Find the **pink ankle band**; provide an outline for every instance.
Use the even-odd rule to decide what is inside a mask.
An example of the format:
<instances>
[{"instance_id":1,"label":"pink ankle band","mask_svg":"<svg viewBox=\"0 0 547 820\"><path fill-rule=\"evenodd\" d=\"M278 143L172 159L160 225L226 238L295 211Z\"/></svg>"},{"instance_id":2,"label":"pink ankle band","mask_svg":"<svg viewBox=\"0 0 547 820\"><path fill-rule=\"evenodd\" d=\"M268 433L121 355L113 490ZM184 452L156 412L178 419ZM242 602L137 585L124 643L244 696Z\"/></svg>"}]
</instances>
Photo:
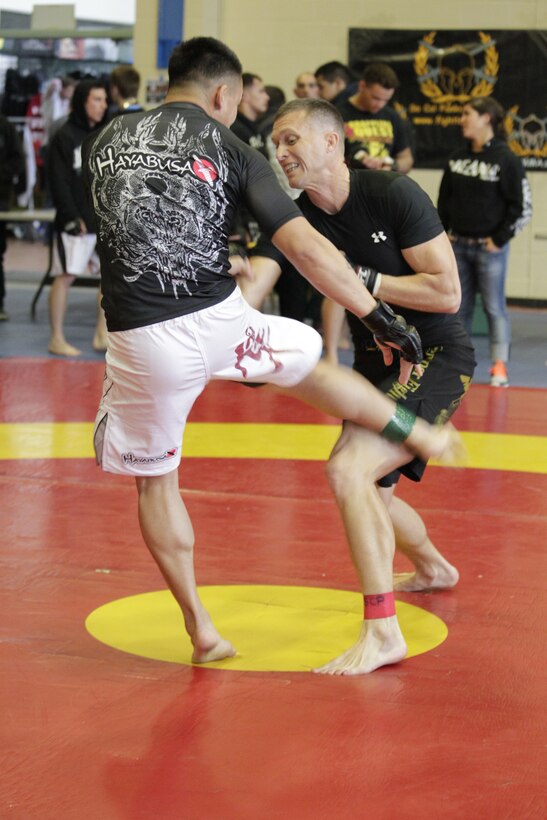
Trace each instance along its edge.
<instances>
[{"instance_id":1,"label":"pink ankle band","mask_svg":"<svg viewBox=\"0 0 547 820\"><path fill-rule=\"evenodd\" d=\"M395 607L394 592L374 595L364 595L364 619L368 620L373 619L387 618L395 615Z\"/></svg>"}]
</instances>

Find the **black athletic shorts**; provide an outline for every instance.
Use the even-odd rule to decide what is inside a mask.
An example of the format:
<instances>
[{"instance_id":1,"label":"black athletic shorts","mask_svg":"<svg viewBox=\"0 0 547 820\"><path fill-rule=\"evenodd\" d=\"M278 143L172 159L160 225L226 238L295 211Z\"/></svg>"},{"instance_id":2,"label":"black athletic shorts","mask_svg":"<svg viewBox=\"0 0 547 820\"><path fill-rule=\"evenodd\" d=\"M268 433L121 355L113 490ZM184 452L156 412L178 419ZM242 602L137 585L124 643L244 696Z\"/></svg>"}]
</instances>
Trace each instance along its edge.
<instances>
[{"instance_id":1,"label":"black athletic shorts","mask_svg":"<svg viewBox=\"0 0 547 820\"><path fill-rule=\"evenodd\" d=\"M425 349L421 364L424 372L421 377L413 375L405 386L398 382L399 364L397 355L393 365L388 368L384 365L381 352L377 350L357 351L353 367L393 400L412 411L416 415L431 423L442 424L448 420L458 407L470 384L476 365L473 348L465 345L453 345L449 346L432 346ZM416 458L407 464L383 477L378 483L381 487L390 487L397 483L401 474L414 481L420 481L425 469L426 463Z\"/></svg>"}]
</instances>

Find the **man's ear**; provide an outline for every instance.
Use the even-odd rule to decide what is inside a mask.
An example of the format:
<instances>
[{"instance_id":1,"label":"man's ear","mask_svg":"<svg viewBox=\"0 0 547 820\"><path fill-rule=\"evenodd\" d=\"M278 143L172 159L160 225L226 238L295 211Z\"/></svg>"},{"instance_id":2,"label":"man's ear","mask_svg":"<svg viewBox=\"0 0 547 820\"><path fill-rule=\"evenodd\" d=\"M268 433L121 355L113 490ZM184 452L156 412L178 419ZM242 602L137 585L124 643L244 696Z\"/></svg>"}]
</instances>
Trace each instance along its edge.
<instances>
[{"instance_id":1,"label":"man's ear","mask_svg":"<svg viewBox=\"0 0 547 820\"><path fill-rule=\"evenodd\" d=\"M219 111L223 110L224 103L226 95L228 91L228 86L225 84L219 84L213 91L212 99L213 107L215 111Z\"/></svg>"},{"instance_id":2,"label":"man's ear","mask_svg":"<svg viewBox=\"0 0 547 820\"><path fill-rule=\"evenodd\" d=\"M325 137L327 153L328 151L330 153L336 150L340 142L340 138L337 132L333 131L329 131L331 132L326 132Z\"/></svg>"}]
</instances>

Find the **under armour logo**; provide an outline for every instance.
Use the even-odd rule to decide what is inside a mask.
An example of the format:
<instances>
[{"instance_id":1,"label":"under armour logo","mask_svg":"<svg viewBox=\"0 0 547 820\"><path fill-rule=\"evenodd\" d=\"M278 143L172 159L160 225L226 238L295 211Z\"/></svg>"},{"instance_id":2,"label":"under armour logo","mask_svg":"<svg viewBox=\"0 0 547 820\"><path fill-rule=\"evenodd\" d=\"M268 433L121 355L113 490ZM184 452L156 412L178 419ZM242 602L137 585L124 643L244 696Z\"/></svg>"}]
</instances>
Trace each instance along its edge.
<instances>
[{"instance_id":1,"label":"under armour logo","mask_svg":"<svg viewBox=\"0 0 547 820\"><path fill-rule=\"evenodd\" d=\"M380 241L384 241L384 243L387 239L387 238L383 231L379 231L371 234L372 239L373 237L374 243L379 243Z\"/></svg>"}]
</instances>

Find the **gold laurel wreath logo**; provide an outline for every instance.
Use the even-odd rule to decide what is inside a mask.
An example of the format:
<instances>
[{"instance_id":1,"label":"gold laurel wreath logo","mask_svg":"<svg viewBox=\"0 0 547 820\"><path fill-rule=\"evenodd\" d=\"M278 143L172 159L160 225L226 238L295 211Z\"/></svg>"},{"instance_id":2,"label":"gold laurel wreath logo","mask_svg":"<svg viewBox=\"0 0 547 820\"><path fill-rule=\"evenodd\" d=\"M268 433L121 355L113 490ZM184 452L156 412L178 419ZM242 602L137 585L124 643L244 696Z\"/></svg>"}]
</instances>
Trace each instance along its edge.
<instances>
[{"instance_id":1,"label":"gold laurel wreath logo","mask_svg":"<svg viewBox=\"0 0 547 820\"><path fill-rule=\"evenodd\" d=\"M415 72L418 77L425 76L428 69L428 61L429 51L425 45L420 44L415 55L414 66ZM420 84L420 90L424 95L433 99L442 96L442 91L433 80L429 79ZM436 32L431 32L422 38L424 42L433 45L436 36Z\"/></svg>"},{"instance_id":2,"label":"gold laurel wreath logo","mask_svg":"<svg viewBox=\"0 0 547 820\"><path fill-rule=\"evenodd\" d=\"M516 123L519 107L520 106L516 105L507 110L503 125L508 138L507 144L512 151L518 156L524 158L533 157L542 159L547 157L547 139L544 139L543 144L535 149L522 144L523 135Z\"/></svg>"},{"instance_id":3,"label":"gold laurel wreath logo","mask_svg":"<svg viewBox=\"0 0 547 820\"><path fill-rule=\"evenodd\" d=\"M487 96L491 94L494 88L494 84L482 78L470 91L468 95L445 95L435 81L430 78L420 83L420 91L434 102L439 103L453 101L464 102L472 98ZM424 77L428 72L428 62L430 53L426 45L420 43L415 54L414 67L417 77ZM494 43L485 50L485 68L489 76L493 77L497 76L499 69L499 55ZM433 47L437 32L433 31L424 36L422 41ZM483 32L479 32L479 38L483 44L490 42L491 38Z\"/></svg>"},{"instance_id":4,"label":"gold laurel wreath logo","mask_svg":"<svg viewBox=\"0 0 547 820\"><path fill-rule=\"evenodd\" d=\"M508 109L507 110L503 122L504 131L508 138L512 135L515 129L515 119L519 109L519 105L515 105ZM515 140L507 141L512 150L520 149L520 144Z\"/></svg>"}]
</instances>

